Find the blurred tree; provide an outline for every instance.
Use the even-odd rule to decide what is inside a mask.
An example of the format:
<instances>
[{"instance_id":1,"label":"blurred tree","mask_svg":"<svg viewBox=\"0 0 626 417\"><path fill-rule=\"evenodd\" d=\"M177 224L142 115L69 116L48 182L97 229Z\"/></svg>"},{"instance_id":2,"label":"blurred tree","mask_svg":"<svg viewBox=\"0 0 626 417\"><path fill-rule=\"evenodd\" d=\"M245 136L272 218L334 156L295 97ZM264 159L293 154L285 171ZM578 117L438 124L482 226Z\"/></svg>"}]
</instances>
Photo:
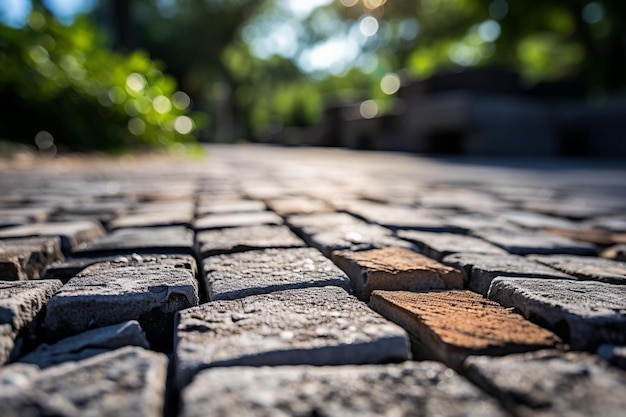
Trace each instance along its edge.
<instances>
[{"instance_id":1,"label":"blurred tree","mask_svg":"<svg viewBox=\"0 0 626 417\"><path fill-rule=\"evenodd\" d=\"M0 95L7 104L0 115L0 130L2 138L37 144L41 150L56 146L79 150L99 149L113 151L139 147L164 148L193 143L194 121L187 113L188 104L184 94L176 91L175 79L163 74L161 66L148 58L145 53L137 52L127 55L115 53L104 47L103 38L84 17L67 26L60 24L43 8L36 4L26 26L18 29L0 26ZM46 138L43 148L37 139L42 135Z\"/></svg>"}]
</instances>

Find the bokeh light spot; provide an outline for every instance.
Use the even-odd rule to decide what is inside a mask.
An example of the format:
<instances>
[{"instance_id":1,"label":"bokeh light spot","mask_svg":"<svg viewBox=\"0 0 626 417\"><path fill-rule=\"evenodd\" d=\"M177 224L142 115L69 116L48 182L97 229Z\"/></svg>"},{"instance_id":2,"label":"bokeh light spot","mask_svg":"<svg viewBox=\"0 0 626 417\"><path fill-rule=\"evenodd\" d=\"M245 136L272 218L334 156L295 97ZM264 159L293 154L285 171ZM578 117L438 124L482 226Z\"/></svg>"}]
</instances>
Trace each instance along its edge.
<instances>
[{"instance_id":1,"label":"bokeh light spot","mask_svg":"<svg viewBox=\"0 0 626 417\"><path fill-rule=\"evenodd\" d=\"M479 36L483 41L488 42L493 42L498 39L501 33L501 28L499 23L494 20L488 20L481 23L478 27L478 32Z\"/></svg>"},{"instance_id":2,"label":"bokeh light spot","mask_svg":"<svg viewBox=\"0 0 626 417\"><path fill-rule=\"evenodd\" d=\"M138 73L132 73L127 77L126 82L126 84L128 88L136 92L140 92L145 88L146 82L144 76Z\"/></svg>"},{"instance_id":3,"label":"bokeh light spot","mask_svg":"<svg viewBox=\"0 0 626 417\"><path fill-rule=\"evenodd\" d=\"M193 120L190 117L186 116L181 116L177 117L174 123L174 127L177 132L181 134L188 134L193 130L194 126Z\"/></svg>"},{"instance_id":4,"label":"bokeh light spot","mask_svg":"<svg viewBox=\"0 0 626 417\"><path fill-rule=\"evenodd\" d=\"M388 95L394 94L399 90L401 82L400 77L395 73L389 73L382 78L380 82L380 87L383 92Z\"/></svg>"},{"instance_id":5,"label":"bokeh light spot","mask_svg":"<svg viewBox=\"0 0 626 417\"><path fill-rule=\"evenodd\" d=\"M178 91L173 94L172 99L174 107L175 107L180 110L184 110L188 108L191 104L191 100L189 96L185 93L181 91Z\"/></svg>"},{"instance_id":6,"label":"bokeh light spot","mask_svg":"<svg viewBox=\"0 0 626 417\"><path fill-rule=\"evenodd\" d=\"M360 105L359 110L362 117L366 119L370 119L375 117L378 115L379 109L378 104L373 100L364 100Z\"/></svg>"},{"instance_id":7,"label":"bokeh light spot","mask_svg":"<svg viewBox=\"0 0 626 417\"><path fill-rule=\"evenodd\" d=\"M370 37L374 35L378 32L379 26L378 20L371 16L366 16L361 20L359 25L359 29L364 36Z\"/></svg>"},{"instance_id":8,"label":"bokeh light spot","mask_svg":"<svg viewBox=\"0 0 626 417\"><path fill-rule=\"evenodd\" d=\"M340 0L341 4L346 7L351 7L355 6L358 2L358 0Z\"/></svg>"},{"instance_id":9,"label":"bokeh light spot","mask_svg":"<svg viewBox=\"0 0 626 417\"><path fill-rule=\"evenodd\" d=\"M167 97L161 95L156 97L153 101L153 106L155 110L159 113L163 114L168 113L171 109L172 105L170 101Z\"/></svg>"},{"instance_id":10,"label":"bokeh light spot","mask_svg":"<svg viewBox=\"0 0 626 417\"><path fill-rule=\"evenodd\" d=\"M604 18L605 14L605 10L603 5L599 2L593 2L586 5L583 9L581 14L584 21L589 24L593 24L598 23Z\"/></svg>"},{"instance_id":11,"label":"bokeh light spot","mask_svg":"<svg viewBox=\"0 0 626 417\"><path fill-rule=\"evenodd\" d=\"M128 130L134 135L138 136L144 133L146 127L145 123L142 119L135 117L131 119L130 119L128 123Z\"/></svg>"},{"instance_id":12,"label":"bokeh light spot","mask_svg":"<svg viewBox=\"0 0 626 417\"><path fill-rule=\"evenodd\" d=\"M35 143L40 150L45 150L51 148L54 144L54 139L51 133L50 133L46 131L39 131L35 136Z\"/></svg>"}]
</instances>

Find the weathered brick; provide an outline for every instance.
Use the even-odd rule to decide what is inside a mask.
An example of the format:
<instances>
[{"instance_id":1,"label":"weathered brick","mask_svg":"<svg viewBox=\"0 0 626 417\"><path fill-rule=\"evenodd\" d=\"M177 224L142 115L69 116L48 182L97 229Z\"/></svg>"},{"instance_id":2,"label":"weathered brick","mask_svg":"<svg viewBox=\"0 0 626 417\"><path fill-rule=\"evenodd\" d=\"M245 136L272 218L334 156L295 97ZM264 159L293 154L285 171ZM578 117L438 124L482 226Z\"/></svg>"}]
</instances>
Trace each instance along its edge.
<instances>
[{"instance_id":1,"label":"weathered brick","mask_svg":"<svg viewBox=\"0 0 626 417\"><path fill-rule=\"evenodd\" d=\"M263 416L311 415L338 416L424 416L428 415L447 416L475 415L486 416L503 416L507 415L495 402L463 378L441 364L433 362L409 362L396 365L376 365L317 367L302 366L266 368L234 368L212 369L201 372L188 387L183 390L181 417L197 417L209 415L230 416L254 415Z\"/></svg>"},{"instance_id":2,"label":"weathered brick","mask_svg":"<svg viewBox=\"0 0 626 417\"><path fill-rule=\"evenodd\" d=\"M374 291L370 299L370 307L407 330L411 336L413 354L419 358L439 360L456 369L460 369L465 358L470 355L502 355L556 346L561 340L552 333L526 320L522 316L502 307L498 304L470 291L457 290L455 291L439 291L418 293L402 291Z\"/></svg>"},{"instance_id":3,"label":"weathered brick","mask_svg":"<svg viewBox=\"0 0 626 417\"><path fill-rule=\"evenodd\" d=\"M305 247L305 243L295 235L286 226L252 226L250 227L239 227L215 230L201 231L196 234L197 250L198 255L203 258L209 256L239 252L258 249Z\"/></svg>"},{"instance_id":4,"label":"weathered brick","mask_svg":"<svg viewBox=\"0 0 626 417\"><path fill-rule=\"evenodd\" d=\"M108 235L81 246L72 252L72 256L77 257L125 255L134 253L147 254L161 253L164 254L193 254L194 250L194 236L191 230L183 226L172 226L170 227L153 227L122 229L116 230Z\"/></svg>"},{"instance_id":5,"label":"weathered brick","mask_svg":"<svg viewBox=\"0 0 626 417\"><path fill-rule=\"evenodd\" d=\"M63 284L57 280L39 280L34 281L0 282L0 322L2 338L0 353L0 365L6 362L10 357L19 355L23 342L28 344L31 339L36 339L37 326L41 318L40 314L53 295ZM19 334L21 340L16 345L15 341Z\"/></svg>"},{"instance_id":6,"label":"weathered brick","mask_svg":"<svg viewBox=\"0 0 626 417\"><path fill-rule=\"evenodd\" d=\"M349 291L349 281L345 274L317 250L313 248L296 248L292 249L272 249L210 257L203 262L209 300L228 300L277 291L298 288L329 286L339 286Z\"/></svg>"},{"instance_id":7,"label":"weathered brick","mask_svg":"<svg viewBox=\"0 0 626 417\"><path fill-rule=\"evenodd\" d=\"M321 287L289 290L247 297L230 301L215 301L182 311L177 316L177 324L175 352L177 382L179 387L186 385L200 369L221 366L248 366L308 364L313 365L328 365L374 363L405 360L409 357L406 334L402 329L372 311L344 290L336 287Z\"/></svg>"},{"instance_id":8,"label":"weathered brick","mask_svg":"<svg viewBox=\"0 0 626 417\"><path fill-rule=\"evenodd\" d=\"M618 393L626 392L626 374L618 370L610 368L606 363L594 356L580 352L539 351L525 354L512 355L500 358L484 357L469 357L466 362L466 371L469 378L489 393L495 396L516 415L524 417L539 416L609 416L614 417L623 416L626 405L626 398Z\"/></svg>"},{"instance_id":9,"label":"weathered brick","mask_svg":"<svg viewBox=\"0 0 626 417\"><path fill-rule=\"evenodd\" d=\"M66 338L52 345L43 344L33 351L19 358L18 362L34 364L43 369L65 362L82 360L91 357L126 346L137 346L149 349L149 344L142 329L137 321L132 320L122 323L90 330L71 337Z\"/></svg>"},{"instance_id":10,"label":"weathered brick","mask_svg":"<svg viewBox=\"0 0 626 417\"><path fill-rule=\"evenodd\" d=\"M137 347L127 347L76 362L70 362L41 371L33 382L34 389L44 394L44 398L67 401L77 411L77 415L88 416L134 416L159 417L163 415L167 367L167 357L162 354L145 350Z\"/></svg>"},{"instance_id":11,"label":"weathered brick","mask_svg":"<svg viewBox=\"0 0 626 417\"><path fill-rule=\"evenodd\" d=\"M483 295L486 295L494 278L499 276L541 278L576 279L564 273L517 255L496 255L465 253L459 253L446 256L443 260L444 263L460 269L463 273L463 276L468 288Z\"/></svg>"},{"instance_id":12,"label":"weathered brick","mask_svg":"<svg viewBox=\"0 0 626 417\"><path fill-rule=\"evenodd\" d=\"M82 244L86 243L102 236L106 233L100 224L92 221L78 221L76 222L40 223L29 224L0 230L0 239L7 238L34 237L42 236L43 237L60 237L62 248L64 252L68 252Z\"/></svg>"},{"instance_id":13,"label":"weathered brick","mask_svg":"<svg viewBox=\"0 0 626 417\"><path fill-rule=\"evenodd\" d=\"M474 253L493 254L498 255L507 253L504 249L500 248L480 239L474 237L449 233L440 233L424 232L412 230L401 230L396 233L400 238L408 240L417 245L421 252L428 256L441 261L446 256L455 253Z\"/></svg>"},{"instance_id":14,"label":"weathered brick","mask_svg":"<svg viewBox=\"0 0 626 417\"><path fill-rule=\"evenodd\" d=\"M178 226L191 227L193 220L193 212L169 211L155 211L151 212L127 214L118 217L110 222L110 228L114 230L124 228L157 227Z\"/></svg>"},{"instance_id":15,"label":"weathered brick","mask_svg":"<svg viewBox=\"0 0 626 417\"><path fill-rule=\"evenodd\" d=\"M237 213L223 214L215 214L202 216L195 220L194 227L196 230L215 229L234 227L256 226L265 225L281 225L284 221L273 212L265 211L263 212Z\"/></svg>"},{"instance_id":16,"label":"weathered brick","mask_svg":"<svg viewBox=\"0 0 626 417\"><path fill-rule=\"evenodd\" d=\"M327 203L322 200L317 199L292 197L292 198L271 199L266 202L268 207L279 215L284 217L287 216L304 214L325 213L333 211L333 208Z\"/></svg>"},{"instance_id":17,"label":"weathered brick","mask_svg":"<svg viewBox=\"0 0 626 417\"><path fill-rule=\"evenodd\" d=\"M597 248L593 245L588 243L578 242L564 237L542 232L524 232L520 231L513 233L509 231L490 230L474 232L476 236L504 249L512 254L524 255L533 254L564 254L587 255L593 255L597 254Z\"/></svg>"},{"instance_id":18,"label":"weathered brick","mask_svg":"<svg viewBox=\"0 0 626 417\"><path fill-rule=\"evenodd\" d=\"M332 212L327 213L303 214L290 216L286 219L286 223L299 234L305 234L309 235L313 233L318 233L325 230L332 229L338 226L349 225L355 225L362 224L362 221L346 213Z\"/></svg>"},{"instance_id":19,"label":"weathered brick","mask_svg":"<svg viewBox=\"0 0 626 417\"><path fill-rule=\"evenodd\" d=\"M44 268L49 264L63 258L61 250L60 238L44 238L28 238L0 239L0 280L20 280L39 279Z\"/></svg>"},{"instance_id":20,"label":"weathered brick","mask_svg":"<svg viewBox=\"0 0 626 417\"><path fill-rule=\"evenodd\" d=\"M165 257L137 257L124 261L99 263L90 266L68 281L48 303L45 321L49 340L53 341L91 329L110 325L129 320L139 320L153 348L166 351L171 348L171 341L166 335L171 334L175 312L198 304L198 286L195 276L196 268L194 259L189 256L180 255Z\"/></svg>"},{"instance_id":21,"label":"weathered brick","mask_svg":"<svg viewBox=\"0 0 626 417\"><path fill-rule=\"evenodd\" d=\"M368 300L372 291L377 289L418 291L434 289L459 289L463 287L463 281L460 271L445 265L405 248L391 247L358 252L346 251L333 251L332 260L347 273L357 296L364 300Z\"/></svg>"},{"instance_id":22,"label":"weathered brick","mask_svg":"<svg viewBox=\"0 0 626 417\"><path fill-rule=\"evenodd\" d=\"M97 253L91 256L87 255L83 256L79 254L75 257L71 256L62 261L56 262L46 267L43 273L43 279L57 279L63 282L64 284L77 274L89 266L97 263L108 262L129 262L129 258L138 257L163 256L156 254L144 254L140 255L135 253L131 255L98 255Z\"/></svg>"},{"instance_id":23,"label":"weathered brick","mask_svg":"<svg viewBox=\"0 0 626 417\"><path fill-rule=\"evenodd\" d=\"M528 258L576 277L582 280L592 280L616 284L626 284L626 263L599 258L568 255L533 255Z\"/></svg>"},{"instance_id":24,"label":"weathered brick","mask_svg":"<svg viewBox=\"0 0 626 417\"><path fill-rule=\"evenodd\" d=\"M345 210L369 222L393 229L407 229L438 232L458 232L459 230L448 222L441 214L445 214L445 212L420 208L414 208L403 206L388 205L368 203L360 203L356 204L352 204Z\"/></svg>"},{"instance_id":25,"label":"weathered brick","mask_svg":"<svg viewBox=\"0 0 626 417\"><path fill-rule=\"evenodd\" d=\"M254 200L218 200L212 199L212 200L200 203L196 209L197 215L216 214L239 213L266 211L266 206L262 201Z\"/></svg>"},{"instance_id":26,"label":"weathered brick","mask_svg":"<svg viewBox=\"0 0 626 417\"><path fill-rule=\"evenodd\" d=\"M494 280L489 291L489 298L496 301L506 307L514 307L526 317L551 329L577 350L595 349L598 345L603 343L626 344L626 286L587 281L571 281L563 280L501 277Z\"/></svg>"}]
</instances>

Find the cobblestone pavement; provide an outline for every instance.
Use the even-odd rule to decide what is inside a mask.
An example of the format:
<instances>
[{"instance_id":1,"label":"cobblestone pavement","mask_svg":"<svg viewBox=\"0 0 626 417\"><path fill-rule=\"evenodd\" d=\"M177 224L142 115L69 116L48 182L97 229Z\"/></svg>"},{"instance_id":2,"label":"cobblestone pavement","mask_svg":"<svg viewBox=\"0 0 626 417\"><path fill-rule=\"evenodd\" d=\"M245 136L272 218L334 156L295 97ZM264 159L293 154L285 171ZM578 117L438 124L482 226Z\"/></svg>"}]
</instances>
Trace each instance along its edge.
<instances>
[{"instance_id":1,"label":"cobblestone pavement","mask_svg":"<svg viewBox=\"0 0 626 417\"><path fill-rule=\"evenodd\" d=\"M440 416L625 416L626 401L626 337L626 166L605 162L430 159L401 154L253 146L211 146L205 160L141 158L5 162L0 169L0 416L241 416L435 415Z\"/></svg>"}]
</instances>

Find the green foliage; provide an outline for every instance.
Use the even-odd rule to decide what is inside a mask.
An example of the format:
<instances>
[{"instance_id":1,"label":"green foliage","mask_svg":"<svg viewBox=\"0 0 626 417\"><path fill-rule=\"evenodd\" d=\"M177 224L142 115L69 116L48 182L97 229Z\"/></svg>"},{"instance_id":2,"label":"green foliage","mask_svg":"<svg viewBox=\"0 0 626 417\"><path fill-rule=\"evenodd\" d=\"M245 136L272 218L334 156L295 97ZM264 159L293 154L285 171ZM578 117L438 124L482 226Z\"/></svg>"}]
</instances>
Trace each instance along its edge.
<instances>
[{"instance_id":1,"label":"green foliage","mask_svg":"<svg viewBox=\"0 0 626 417\"><path fill-rule=\"evenodd\" d=\"M186 109L189 104L184 93L177 93L174 79L164 74L161 67L142 52L134 52L128 56L113 52L105 47L104 39L85 18L79 18L70 26L63 26L45 12L34 10L24 28L17 29L0 26L0 94L5 102L3 111L0 115L0 129L3 138L32 144L37 132L45 131L50 133L58 147L76 150L105 150L114 152L132 148L173 148L196 142L192 135L196 125L204 122L197 115L189 116Z\"/></svg>"}]
</instances>

